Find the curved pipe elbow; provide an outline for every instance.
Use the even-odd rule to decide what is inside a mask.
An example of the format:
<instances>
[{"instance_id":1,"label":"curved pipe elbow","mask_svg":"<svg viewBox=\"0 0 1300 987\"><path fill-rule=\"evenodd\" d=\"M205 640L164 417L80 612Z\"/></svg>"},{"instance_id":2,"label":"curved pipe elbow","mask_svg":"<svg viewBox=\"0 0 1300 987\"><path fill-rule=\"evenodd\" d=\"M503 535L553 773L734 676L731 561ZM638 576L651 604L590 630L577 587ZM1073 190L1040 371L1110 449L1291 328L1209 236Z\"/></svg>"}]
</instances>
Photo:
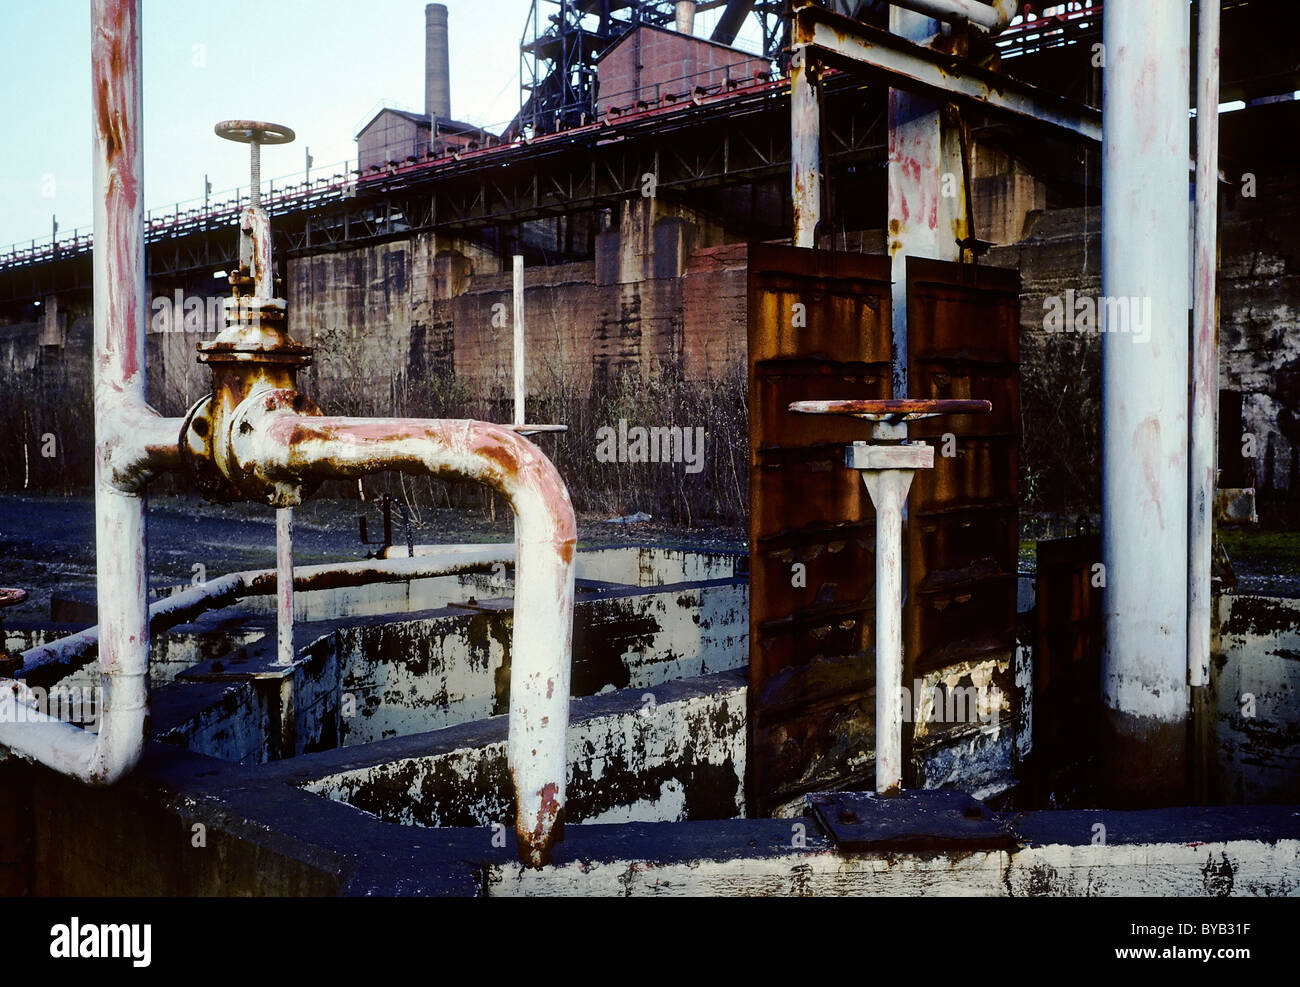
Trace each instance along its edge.
<instances>
[{"instance_id":1,"label":"curved pipe elbow","mask_svg":"<svg viewBox=\"0 0 1300 987\"><path fill-rule=\"evenodd\" d=\"M576 527L570 495L556 468L535 445L509 428L477 421L306 417L290 411L269 409L265 401L249 397L245 415L237 410L230 420L230 461L246 475L277 487L294 487L306 479L349 478L389 470L478 481L505 495L516 517L517 556L511 651L509 765L516 792L516 832L521 859L532 867L544 867L563 832L567 766L567 731L570 684Z\"/></svg>"},{"instance_id":2,"label":"curved pipe elbow","mask_svg":"<svg viewBox=\"0 0 1300 987\"><path fill-rule=\"evenodd\" d=\"M110 399L97 402L96 426L99 431L98 443L104 470L103 475L113 489L126 493L139 494L150 480L166 472L179 472L182 468L180 441L183 419L162 417L144 402L122 393L113 392Z\"/></svg>"}]
</instances>

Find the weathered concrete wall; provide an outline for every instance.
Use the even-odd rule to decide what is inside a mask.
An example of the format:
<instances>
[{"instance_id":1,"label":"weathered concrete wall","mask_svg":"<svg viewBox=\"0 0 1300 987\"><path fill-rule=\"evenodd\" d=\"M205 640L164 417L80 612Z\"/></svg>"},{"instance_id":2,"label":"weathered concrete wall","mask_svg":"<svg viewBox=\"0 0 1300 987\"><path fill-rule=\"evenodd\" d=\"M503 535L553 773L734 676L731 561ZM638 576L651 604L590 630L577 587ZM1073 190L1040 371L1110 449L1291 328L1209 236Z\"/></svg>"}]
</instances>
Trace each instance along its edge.
<instances>
[{"instance_id":1,"label":"weathered concrete wall","mask_svg":"<svg viewBox=\"0 0 1300 987\"><path fill-rule=\"evenodd\" d=\"M1289 492L1300 487L1300 336L1294 329L1300 318L1300 197L1293 172L1263 177L1254 197L1240 197L1235 187L1223 194L1220 223L1220 388L1243 394L1243 432L1251 435L1254 452L1245 469L1260 493L1261 516L1268 522L1300 523L1300 501ZM985 262L995 266L1019 268L1022 277L1021 326L1022 413L1027 484L1054 483L1079 494L1078 504L1098 499L1100 334L1094 332L1051 334L1044 330L1045 302L1100 295L1100 209L1092 208L1028 213L1028 234L1018 243L991 249ZM1052 479L1035 475L1043 470L1055 474Z\"/></svg>"},{"instance_id":2,"label":"weathered concrete wall","mask_svg":"<svg viewBox=\"0 0 1300 987\"><path fill-rule=\"evenodd\" d=\"M278 685L266 677L274 668L271 598L254 597L160 636L153 642L154 736L167 742L235 762L256 763L280 756L281 717L293 716L292 753L299 754L436 730L508 711L513 567L499 573L449 575L409 581L307 591L295 594L297 662L292 678L292 711L284 713ZM650 688L675 679L744 667L748 616L746 580L735 574L743 556L725 552L699 552L643 546L624 546L579 552L572 691L576 697L626 687ZM93 662L59 684L90 689L98 683L98 662Z\"/></svg>"},{"instance_id":3,"label":"weathered concrete wall","mask_svg":"<svg viewBox=\"0 0 1300 987\"><path fill-rule=\"evenodd\" d=\"M745 676L730 672L664 683L645 693L640 688L572 701L569 734L568 821L600 823L640 821L662 822L739 816L744 811L745 731ZM303 788L323 797L345 802L387 821L426 827L513 825L513 802L506 763L507 716L498 716L459 728L427 734L401 745L374 744L353 756L364 763L311 780Z\"/></svg>"},{"instance_id":4,"label":"weathered concrete wall","mask_svg":"<svg viewBox=\"0 0 1300 987\"><path fill-rule=\"evenodd\" d=\"M1210 792L1217 801L1251 803L1300 801L1300 600L1224 594L1217 601L1217 644L1212 654L1209 708L1213 711Z\"/></svg>"},{"instance_id":5,"label":"weathered concrete wall","mask_svg":"<svg viewBox=\"0 0 1300 987\"><path fill-rule=\"evenodd\" d=\"M1261 513L1266 519L1300 525L1300 408L1300 274L1300 192L1295 171L1261 178L1256 196L1243 198L1228 192L1220 224L1220 387L1243 392L1242 429L1253 437L1254 457L1246 461L1246 472L1260 493Z\"/></svg>"}]
</instances>

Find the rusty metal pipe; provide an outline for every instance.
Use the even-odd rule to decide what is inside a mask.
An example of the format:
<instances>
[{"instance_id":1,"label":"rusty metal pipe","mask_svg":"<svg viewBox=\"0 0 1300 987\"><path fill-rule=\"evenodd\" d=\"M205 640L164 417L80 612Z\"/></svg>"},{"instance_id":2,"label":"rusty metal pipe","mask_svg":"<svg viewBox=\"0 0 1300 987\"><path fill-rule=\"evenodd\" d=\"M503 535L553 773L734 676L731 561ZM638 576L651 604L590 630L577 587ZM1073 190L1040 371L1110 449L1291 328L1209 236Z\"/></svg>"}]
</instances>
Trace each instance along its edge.
<instances>
[{"instance_id":1,"label":"rusty metal pipe","mask_svg":"<svg viewBox=\"0 0 1300 987\"><path fill-rule=\"evenodd\" d=\"M568 490L555 467L537 447L508 427L475 421L306 417L259 391L251 395L229 418L228 462L243 475L274 487L289 488L309 479L352 478L389 470L478 481L503 494L514 509L517 560L513 619L508 744L508 760L516 792L516 831L521 859L535 868L545 865L562 832L567 762L566 743L571 657L576 527Z\"/></svg>"}]
</instances>

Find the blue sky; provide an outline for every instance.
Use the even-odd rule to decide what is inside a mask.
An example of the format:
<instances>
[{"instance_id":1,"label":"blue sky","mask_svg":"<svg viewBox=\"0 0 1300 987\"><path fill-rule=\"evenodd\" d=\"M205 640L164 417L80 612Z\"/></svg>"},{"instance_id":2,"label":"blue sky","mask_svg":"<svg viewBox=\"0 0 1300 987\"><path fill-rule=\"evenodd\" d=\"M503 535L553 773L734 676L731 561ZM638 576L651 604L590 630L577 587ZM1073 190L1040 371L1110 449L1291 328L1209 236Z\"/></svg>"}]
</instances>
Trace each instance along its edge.
<instances>
[{"instance_id":1,"label":"blue sky","mask_svg":"<svg viewBox=\"0 0 1300 987\"><path fill-rule=\"evenodd\" d=\"M214 199L248 180L247 148L215 138L212 125L224 118L260 119L287 125L298 134L294 144L263 149L263 178L302 175L305 148L310 147L317 178L356 156L355 133L382 104L423 111L424 0L143 0L143 20L145 198L147 209L167 211L178 201L201 200L205 172L213 185ZM7 1L0 53L0 131L5 137L0 159L0 252L11 243L49 237L52 215L57 216L61 237L92 224L90 138L89 0ZM449 9L452 111L456 118L485 126L504 125L518 112L519 43L532 0L444 0ZM696 33L706 36L718 12L697 17ZM752 24L740 36L753 45Z\"/></svg>"},{"instance_id":2,"label":"blue sky","mask_svg":"<svg viewBox=\"0 0 1300 987\"><path fill-rule=\"evenodd\" d=\"M263 174L268 178L302 171L305 147L310 146L317 171L355 156L355 131L381 102L423 110L424 0L277 0L212 2L144 0L142 18L144 82L145 200L150 209L201 196L206 172L216 193L247 182L247 148L215 138L212 124L227 118L263 119L288 125L298 133L296 143L263 150ZM38 3L6 2L0 73L0 130L5 136L0 162L0 247L26 238L49 236L51 214L57 214L61 235L91 224L89 0L44 0ZM509 121L518 109L518 46L530 0L445 0L449 9L453 114L481 125Z\"/></svg>"}]
</instances>

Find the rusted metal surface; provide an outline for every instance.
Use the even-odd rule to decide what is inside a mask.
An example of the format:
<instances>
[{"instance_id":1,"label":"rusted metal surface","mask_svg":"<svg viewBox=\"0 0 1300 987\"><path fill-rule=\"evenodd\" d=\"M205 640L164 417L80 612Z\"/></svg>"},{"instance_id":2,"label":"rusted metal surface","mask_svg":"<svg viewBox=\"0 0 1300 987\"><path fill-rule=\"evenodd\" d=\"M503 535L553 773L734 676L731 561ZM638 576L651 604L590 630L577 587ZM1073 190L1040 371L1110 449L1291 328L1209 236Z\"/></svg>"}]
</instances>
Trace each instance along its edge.
<instances>
[{"instance_id":1,"label":"rusted metal surface","mask_svg":"<svg viewBox=\"0 0 1300 987\"><path fill-rule=\"evenodd\" d=\"M896 423L943 415L988 413L993 408L988 400L936 399L904 399L804 401L791 403L790 410L797 413L842 415Z\"/></svg>"},{"instance_id":2,"label":"rusted metal surface","mask_svg":"<svg viewBox=\"0 0 1300 987\"><path fill-rule=\"evenodd\" d=\"M1190 451L1188 609L1188 684L1193 687L1206 686L1210 680L1212 549L1215 495L1216 424L1218 391L1217 304L1216 292L1220 74L1219 63L1220 3L1204 2L1198 4L1195 223Z\"/></svg>"},{"instance_id":3,"label":"rusted metal surface","mask_svg":"<svg viewBox=\"0 0 1300 987\"><path fill-rule=\"evenodd\" d=\"M869 852L947 852L976 849L1014 849L1021 844L1005 819L998 818L981 803L964 792L943 790L915 790L887 799L870 793L848 792L819 793L808 797L808 805L841 850L848 853Z\"/></svg>"},{"instance_id":4,"label":"rusted metal surface","mask_svg":"<svg viewBox=\"0 0 1300 987\"><path fill-rule=\"evenodd\" d=\"M1101 141L1101 116L1100 111L943 52L931 49L809 3L795 9L792 28L792 45L807 45L818 59L856 73L871 75L892 85L944 101L959 101L1013 116L1021 122L1029 120L1094 141Z\"/></svg>"},{"instance_id":5,"label":"rusted metal surface","mask_svg":"<svg viewBox=\"0 0 1300 987\"><path fill-rule=\"evenodd\" d=\"M844 468L844 447L862 436L863 424L848 418L791 414L788 405L801 400L890 397L890 288L888 259L754 244L749 251L748 322L750 366L750 703L747 795L751 812L761 815L809 790L848 779L869 783L874 717L872 655L875 519L867 492L855 472Z\"/></svg>"},{"instance_id":6,"label":"rusted metal surface","mask_svg":"<svg viewBox=\"0 0 1300 987\"><path fill-rule=\"evenodd\" d=\"M909 379L914 400L953 399L992 403L989 413L959 414L913 422L909 434L936 446L936 468L917 475L911 494L906 556L909 562L904 623L905 681L957 661L1014 655L1018 559L1019 354L1019 274L1015 271L910 258L908 264Z\"/></svg>"}]
</instances>

